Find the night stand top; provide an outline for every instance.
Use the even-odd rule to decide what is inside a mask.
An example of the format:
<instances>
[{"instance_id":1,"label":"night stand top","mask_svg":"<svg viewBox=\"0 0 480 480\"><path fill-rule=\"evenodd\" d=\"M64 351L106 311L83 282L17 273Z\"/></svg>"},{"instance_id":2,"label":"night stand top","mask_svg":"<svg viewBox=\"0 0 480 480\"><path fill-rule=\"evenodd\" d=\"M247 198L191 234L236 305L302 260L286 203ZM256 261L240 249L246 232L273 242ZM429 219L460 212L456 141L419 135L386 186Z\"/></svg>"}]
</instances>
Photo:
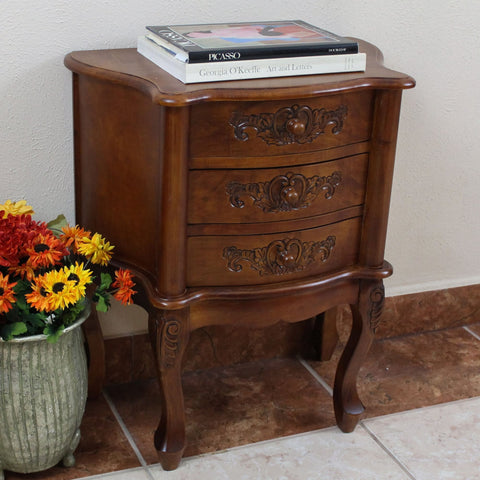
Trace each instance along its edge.
<instances>
[{"instance_id":1,"label":"night stand top","mask_svg":"<svg viewBox=\"0 0 480 480\"><path fill-rule=\"evenodd\" d=\"M388 69L383 64L383 54L376 46L355 38L359 43L360 51L367 53L367 67L365 72L298 76L191 84L184 84L138 53L135 48L80 51L72 52L65 57L65 64L72 72L118 83L138 89L151 96L153 102L163 105L178 106L205 101L241 101L250 100L257 101L295 97L309 97L355 89L369 89L373 88L392 89L414 88L415 82L409 75Z\"/></svg>"}]
</instances>

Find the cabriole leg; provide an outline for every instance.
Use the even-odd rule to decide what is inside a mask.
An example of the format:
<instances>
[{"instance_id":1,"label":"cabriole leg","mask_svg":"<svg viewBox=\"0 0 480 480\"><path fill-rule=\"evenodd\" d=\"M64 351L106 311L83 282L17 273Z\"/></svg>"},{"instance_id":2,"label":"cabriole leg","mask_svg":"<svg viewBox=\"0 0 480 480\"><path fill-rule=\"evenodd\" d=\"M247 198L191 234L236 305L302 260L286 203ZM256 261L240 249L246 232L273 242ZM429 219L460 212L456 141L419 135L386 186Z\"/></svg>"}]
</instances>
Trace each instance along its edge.
<instances>
[{"instance_id":1,"label":"cabriole leg","mask_svg":"<svg viewBox=\"0 0 480 480\"><path fill-rule=\"evenodd\" d=\"M161 418L153 440L158 453L159 460L164 470L173 470L177 468L183 455L185 447L185 421L183 391L181 381L181 371L182 359L189 339L188 316L188 310L171 311L154 310L149 317L149 332L155 356L161 395Z\"/></svg>"},{"instance_id":2,"label":"cabriole leg","mask_svg":"<svg viewBox=\"0 0 480 480\"><path fill-rule=\"evenodd\" d=\"M384 289L382 281L371 281L363 280L360 284L358 302L351 306L353 320L351 333L347 344L342 355L337 368L334 387L334 406L337 424L342 431L347 432L353 431L365 409L357 394L357 377L359 370L365 359L372 343L384 302Z\"/></svg>"}]
</instances>

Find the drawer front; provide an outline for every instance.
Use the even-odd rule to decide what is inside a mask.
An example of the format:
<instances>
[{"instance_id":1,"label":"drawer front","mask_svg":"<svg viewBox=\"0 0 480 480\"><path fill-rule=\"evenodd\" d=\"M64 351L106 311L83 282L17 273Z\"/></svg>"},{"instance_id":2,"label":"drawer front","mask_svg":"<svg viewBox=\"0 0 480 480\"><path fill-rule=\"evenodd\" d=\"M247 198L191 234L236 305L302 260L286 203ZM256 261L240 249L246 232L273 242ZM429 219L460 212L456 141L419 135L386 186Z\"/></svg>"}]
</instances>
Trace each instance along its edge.
<instances>
[{"instance_id":1,"label":"drawer front","mask_svg":"<svg viewBox=\"0 0 480 480\"><path fill-rule=\"evenodd\" d=\"M190 172L189 183L189 209L188 220L190 224L203 223L249 223L278 221L318 215L361 204L364 200L368 160L368 156L364 154L315 165L277 169L241 170L199 170Z\"/></svg>"},{"instance_id":2,"label":"drawer front","mask_svg":"<svg viewBox=\"0 0 480 480\"><path fill-rule=\"evenodd\" d=\"M199 236L189 237L187 241L187 283L188 287L226 285L249 285L273 283L296 279L333 271L349 265L355 264L357 260L361 221L359 217L333 224L301 231L282 232L268 235L234 236Z\"/></svg>"},{"instance_id":3,"label":"drawer front","mask_svg":"<svg viewBox=\"0 0 480 480\"><path fill-rule=\"evenodd\" d=\"M194 157L227 156L264 156L298 152L321 150L364 141L370 137L370 122L373 104L371 91L359 92L321 97L275 102L211 102L191 107L191 133L190 153Z\"/></svg>"}]
</instances>

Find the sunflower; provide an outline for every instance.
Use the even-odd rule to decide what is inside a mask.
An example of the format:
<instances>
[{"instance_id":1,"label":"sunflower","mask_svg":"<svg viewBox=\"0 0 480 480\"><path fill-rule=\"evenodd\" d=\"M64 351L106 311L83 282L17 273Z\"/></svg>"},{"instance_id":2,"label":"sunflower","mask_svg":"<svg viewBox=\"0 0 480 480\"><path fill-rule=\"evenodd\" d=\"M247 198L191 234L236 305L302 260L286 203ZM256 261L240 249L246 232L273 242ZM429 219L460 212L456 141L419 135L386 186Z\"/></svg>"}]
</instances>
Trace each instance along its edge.
<instances>
[{"instance_id":1,"label":"sunflower","mask_svg":"<svg viewBox=\"0 0 480 480\"><path fill-rule=\"evenodd\" d=\"M111 251L115 248L108 242L99 234L95 233L91 238L87 237L83 237L79 244L78 248L78 252L86 257L95 264L100 264L105 267L111 259L112 255Z\"/></svg>"},{"instance_id":2,"label":"sunflower","mask_svg":"<svg viewBox=\"0 0 480 480\"><path fill-rule=\"evenodd\" d=\"M52 270L44 275L44 287L47 293L47 297L51 312L52 311L58 309L63 309L74 304L82 298L81 290L75 282L68 279L68 276L65 271L61 270L61 271Z\"/></svg>"},{"instance_id":3,"label":"sunflower","mask_svg":"<svg viewBox=\"0 0 480 480\"><path fill-rule=\"evenodd\" d=\"M0 204L0 212L3 211L3 215L0 218L6 218L10 214L15 216L24 214L27 215L33 215L34 212L31 206L27 205L25 200L21 200L17 202L12 202L9 200L7 200L4 205Z\"/></svg>"},{"instance_id":4,"label":"sunflower","mask_svg":"<svg viewBox=\"0 0 480 480\"><path fill-rule=\"evenodd\" d=\"M25 294L25 298L28 304L33 307L40 311L51 311L48 300L48 293L44 287L44 276L38 276L31 281L31 286L32 292Z\"/></svg>"},{"instance_id":5,"label":"sunflower","mask_svg":"<svg viewBox=\"0 0 480 480\"><path fill-rule=\"evenodd\" d=\"M90 238L91 234L90 232L82 228L77 225L73 227L68 225L62 228L63 233L60 237L66 247L72 250L73 253L77 253L79 245L84 237Z\"/></svg>"},{"instance_id":6,"label":"sunflower","mask_svg":"<svg viewBox=\"0 0 480 480\"><path fill-rule=\"evenodd\" d=\"M16 300L14 294L13 288L18 283L16 282L9 283L9 275L4 276L0 271L0 313L5 313L9 311L12 307Z\"/></svg>"},{"instance_id":7,"label":"sunflower","mask_svg":"<svg viewBox=\"0 0 480 480\"><path fill-rule=\"evenodd\" d=\"M76 287L82 296L86 295L85 294L86 285L90 284L92 281L92 271L84 268L84 263L79 264L76 261L75 265L68 267L64 267L64 272L68 281L73 282L75 287Z\"/></svg>"},{"instance_id":8,"label":"sunflower","mask_svg":"<svg viewBox=\"0 0 480 480\"><path fill-rule=\"evenodd\" d=\"M26 249L26 253L29 255L31 264L34 269L39 268L52 266L58 264L62 258L64 256L68 254L62 242L52 234L39 234Z\"/></svg>"},{"instance_id":9,"label":"sunflower","mask_svg":"<svg viewBox=\"0 0 480 480\"><path fill-rule=\"evenodd\" d=\"M117 289L113 294L114 297L121 302L126 305L132 303L132 294L138 293L131 288L135 285L133 281L131 272L128 270L120 269L115 272L116 280L112 283L112 287Z\"/></svg>"},{"instance_id":10,"label":"sunflower","mask_svg":"<svg viewBox=\"0 0 480 480\"><path fill-rule=\"evenodd\" d=\"M64 271L53 270L35 278L32 287L32 293L26 295L27 302L34 307L41 311L45 311L49 312L59 309L64 309L78 302L82 297L81 289L76 285L74 281L68 280L68 274Z\"/></svg>"}]
</instances>

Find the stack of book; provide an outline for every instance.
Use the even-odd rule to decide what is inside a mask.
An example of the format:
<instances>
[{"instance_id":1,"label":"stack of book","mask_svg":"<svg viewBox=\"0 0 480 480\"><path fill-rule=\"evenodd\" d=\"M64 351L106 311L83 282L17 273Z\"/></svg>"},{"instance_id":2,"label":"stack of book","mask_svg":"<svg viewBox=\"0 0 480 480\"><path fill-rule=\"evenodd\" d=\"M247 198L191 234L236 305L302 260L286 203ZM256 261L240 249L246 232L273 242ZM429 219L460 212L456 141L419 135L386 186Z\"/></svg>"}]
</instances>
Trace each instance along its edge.
<instances>
[{"instance_id":1,"label":"stack of book","mask_svg":"<svg viewBox=\"0 0 480 480\"><path fill-rule=\"evenodd\" d=\"M366 54L359 51L357 42L334 34L299 20L270 22L163 26L146 26L146 34L138 38L137 48L138 52L184 83L193 83L331 73L364 71L366 67Z\"/></svg>"}]
</instances>

